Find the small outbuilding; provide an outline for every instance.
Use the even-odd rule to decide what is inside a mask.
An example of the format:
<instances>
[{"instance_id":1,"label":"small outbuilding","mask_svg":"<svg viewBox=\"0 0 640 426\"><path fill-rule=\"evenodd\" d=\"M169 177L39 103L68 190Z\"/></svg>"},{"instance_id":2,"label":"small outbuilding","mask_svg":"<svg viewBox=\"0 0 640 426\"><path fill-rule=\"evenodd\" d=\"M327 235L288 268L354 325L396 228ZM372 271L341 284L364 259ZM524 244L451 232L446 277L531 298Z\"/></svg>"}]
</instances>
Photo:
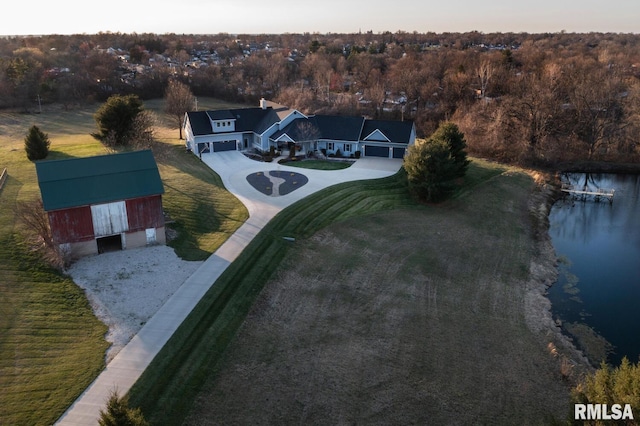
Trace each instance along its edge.
<instances>
[{"instance_id":1,"label":"small outbuilding","mask_svg":"<svg viewBox=\"0 0 640 426\"><path fill-rule=\"evenodd\" d=\"M36 162L36 170L44 208L47 213L54 242L73 258L110 251L156 244L165 244L166 240L162 196L164 189L156 162L150 150L138 151L90 157Z\"/></svg>"}]
</instances>

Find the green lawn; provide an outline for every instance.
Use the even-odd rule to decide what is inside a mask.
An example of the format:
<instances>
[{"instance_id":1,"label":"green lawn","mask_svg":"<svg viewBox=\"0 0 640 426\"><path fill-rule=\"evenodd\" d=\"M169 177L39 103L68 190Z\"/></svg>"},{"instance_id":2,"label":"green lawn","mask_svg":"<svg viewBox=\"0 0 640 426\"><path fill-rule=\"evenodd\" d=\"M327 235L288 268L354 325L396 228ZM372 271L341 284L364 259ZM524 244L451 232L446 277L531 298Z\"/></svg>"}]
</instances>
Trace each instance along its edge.
<instances>
[{"instance_id":1,"label":"green lawn","mask_svg":"<svg viewBox=\"0 0 640 426\"><path fill-rule=\"evenodd\" d=\"M526 326L522 304L532 247L527 201L533 183L529 176L489 162L473 160L463 186L453 199L438 206L418 206L409 195L401 173L386 179L345 183L314 194L279 213L258 235L205 296L130 391L131 405L140 407L153 424L219 424L233 420L243 425L260 419L271 424L340 423L339 413L353 413L353 424L366 419L368 407L377 403L403 407L400 413L382 408L370 418L392 423L397 413L409 424L434 419L440 425L460 414L464 424L481 418L483 423L508 424L510 419L538 424L551 415L563 416L568 396L545 346ZM368 384L383 371L388 381ZM290 274L300 278L288 284ZM373 349L381 345L387 349L381 352ZM293 244L282 237L295 237ZM398 326L385 327L387 320ZM377 284L372 289L367 279Z\"/></svg>"},{"instance_id":2,"label":"green lawn","mask_svg":"<svg viewBox=\"0 0 640 426\"><path fill-rule=\"evenodd\" d=\"M105 150L89 133L96 131L93 115L99 104L66 110L57 106L43 106L43 114L25 114L0 111L0 169L7 167L9 177L0 193L0 425L47 425L53 423L102 370L107 343L104 339L107 328L94 317L83 291L64 275L43 265L24 243L13 212L14 203L40 197L34 165L26 159L23 140L30 126L34 124L50 136L51 150L48 160L104 154ZM158 163L165 188L164 207L175 222L178 238L170 243L184 259L203 259L215 250L249 216L244 206L224 189L218 176L195 157L186 153L178 138L178 131L168 127L162 113L162 102L158 100L146 103L147 108L158 114L157 135L160 141ZM200 99L199 105L209 108L228 105L214 100Z\"/></svg>"},{"instance_id":3,"label":"green lawn","mask_svg":"<svg viewBox=\"0 0 640 426\"><path fill-rule=\"evenodd\" d=\"M156 424L179 424L180 418L185 415L199 386L206 378L206 374L219 360L266 281L278 269L286 266L283 262L291 246L283 237L303 238L336 221L376 211L405 207L417 207L408 193L403 176L399 174L385 179L341 184L312 195L282 211L264 228L223 274L161 351L130 392L132 406L141 406L148 418Z\"/></svg>"},{"instance_id":4,"label":"green lawn","mask_svg":"<svg viewBox=\"0 0 640 426\"><path fill-rule=\"evenodd\" d=\"M82 111L65 114L58 111L37 115L0 113L0 166L8 169L8 178L0 196L0 424L23 425L51 425L95 377L104 366L104 352L108 346L104 338L107 328L94 317L83 291L68 278L42 264L34 253L24 244L13 213L13 207L17 201L25 201L39 196L34 164L27 160L23 147L24 136L32 124L38 125L52 140L52 158L100 154L104 152L97 142L81 132L91 131L87 121L91 119L90 112Z\"/></svg>"},{"instance_id":5,"label":"green lawn","mask_svg":"<svg viewBox=\"0 0 640 426\"><path fill-rule=\"evenodd\" d=\"M221 360L225 349L234 336L264 284L278 270L287 269L288 262L296 262L296 256L291 257L293 245L281 237L292 237L305 240L319 230L350 218L380 211L411 208L420 211L425 208L417 205L408 193L401 171L395 176L385 179L341 184L312 195L288 208L275 217L249 245L236 261L231 265L183 324L131 391L132 405L140 406L154 423L179 424L192 405L196 392ZM504 173L507 169L499 165L477 160L471 165L465 185L457 195L462 198L465 192ZM477 224L494 233L494 223ZM464 247L465 252L473 253L474 248ZM485 202L496 202L488 198ZM518 270L519 277L524 272Z\"/></svg>"},{"instance_id":6,"label":"green lawn","mask_svg":"<svg viewBox=\"0 0 640 426\"><path fill-rule=\"evenodd\" d=\"M168 243L180 257L186 260L204 260L220 246L248 218L248 212L242 203L226 191L219 176L192 154L180 146L170 146L167 155L160 162L160 171L165 189L163 200L163 206L175 222L167 226L177 231L178 237Z\"/></svg>"}]
</instances>

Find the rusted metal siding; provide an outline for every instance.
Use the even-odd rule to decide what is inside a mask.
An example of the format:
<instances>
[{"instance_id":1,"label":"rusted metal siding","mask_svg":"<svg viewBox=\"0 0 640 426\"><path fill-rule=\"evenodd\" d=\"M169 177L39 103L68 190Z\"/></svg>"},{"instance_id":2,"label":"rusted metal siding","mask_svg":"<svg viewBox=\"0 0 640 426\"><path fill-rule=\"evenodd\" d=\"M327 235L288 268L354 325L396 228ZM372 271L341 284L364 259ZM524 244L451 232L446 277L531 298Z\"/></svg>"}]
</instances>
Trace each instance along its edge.
<instances>
[{"instance_id":1,"label":"rusted metal siding","mask_svg":"<svg viewBox=\"0 0 640 426\"><path fill-rule=\"evenodd\" d=\"M49 221L54 241L59 244L77 242L89 240L94 238L91 210L89 206L80 207L61 210L57 210L48 212Z\"/></svg>"},{"instance_id":2,"label":"rusted metal siding","mask_svg":"<svg viewBox=\"0 0 640 426\"><path fill-rule=\"evenodd\" d=\"M142 230L150 228L159 228L164 226L164 219L161 195L127 200L126 201L126 206L130 232Z\"/></svg>"}]
</instances>

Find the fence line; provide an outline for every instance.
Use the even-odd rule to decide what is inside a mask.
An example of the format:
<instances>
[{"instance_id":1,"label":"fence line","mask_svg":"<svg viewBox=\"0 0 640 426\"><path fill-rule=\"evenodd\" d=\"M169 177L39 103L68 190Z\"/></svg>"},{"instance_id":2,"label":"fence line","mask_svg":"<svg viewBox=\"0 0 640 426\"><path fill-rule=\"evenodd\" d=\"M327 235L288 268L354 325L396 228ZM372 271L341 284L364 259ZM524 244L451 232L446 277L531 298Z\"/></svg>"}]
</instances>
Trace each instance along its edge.
<instances>
[{"instance_id":1,"label":"fence line","mask_svg":"<svg viewBox=\"0 0 640 426\"><path fill-rule=\"evenodd\" d=\"M0 188L1 190L6 180L8 173L7 175L7 170L8 169L4 168L1 175L0 176Z\"/></svg>"}]
</instances>

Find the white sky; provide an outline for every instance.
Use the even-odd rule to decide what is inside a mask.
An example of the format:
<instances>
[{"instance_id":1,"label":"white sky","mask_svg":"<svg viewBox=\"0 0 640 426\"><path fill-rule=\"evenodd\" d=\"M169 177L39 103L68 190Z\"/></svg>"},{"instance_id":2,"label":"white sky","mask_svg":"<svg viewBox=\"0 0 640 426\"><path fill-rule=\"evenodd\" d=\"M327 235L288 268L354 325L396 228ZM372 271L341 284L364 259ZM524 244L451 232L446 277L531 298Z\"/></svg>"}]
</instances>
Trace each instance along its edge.
<instances>
[{"instance_id":1,"label":"white sky","mask_svg":"<svg viewBox=\"0 0 640 426\"><path fill-rule=\"evenodd\" d=\"M0 8L0 35L61 34L111 32L215 34L221 32L234 33L277 33L326 32L347 33L372 30L375 34L384 31L452 32L479 31L487 33L495 32L606 32L640 33L640 0L536 0L524 2L517 0L390 0L321 0L315 1L291 0L158 0L153 2L113 0L106 2L95 2L71 0L7 0Z\"/></svg>"}]
</instances>

